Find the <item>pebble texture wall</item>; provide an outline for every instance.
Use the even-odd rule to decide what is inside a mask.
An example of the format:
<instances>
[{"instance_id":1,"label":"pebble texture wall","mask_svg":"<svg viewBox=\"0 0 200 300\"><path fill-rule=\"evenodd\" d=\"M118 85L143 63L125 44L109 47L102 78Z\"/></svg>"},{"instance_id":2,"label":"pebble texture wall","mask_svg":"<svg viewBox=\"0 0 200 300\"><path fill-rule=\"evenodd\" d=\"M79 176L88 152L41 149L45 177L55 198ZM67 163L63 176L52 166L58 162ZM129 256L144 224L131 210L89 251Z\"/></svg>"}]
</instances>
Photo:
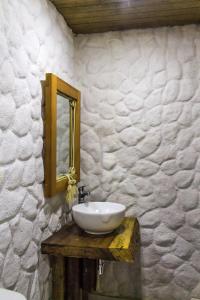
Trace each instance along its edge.
<instances>
[{"instance_id":1,"label":"pebble texture wall","mask_svg":"<svg viewBox=\"0 0 200 300\"><path fill-rule=\"evenodd\" d=\"M200 203L199 199L200 181L200 69L200 26L185 26L170 28L138 30L81 36L76 37L76 51L77 73L82 93L82 161L82 178L92 191L91 199L96 200L104 200L121 202L127 206L127 215L138 217L141 227L141 237L142 249L141 258L143 299L176 300L190 299L190 294L200 280ZM131 294L133 290L132 274L134 270L130 267L124 268L115 264L107 266L107 283L101 287L111 294Z\"/></svg>"},{"instance_id":2,"label":"pebble texture wall","mask_svg":"<svg viewBox=\"0 0 200 300\"><path fill-rule=\"evenodd\" d=\"M73 55L74 51L72 34L63 19L49 1L45 0L0 0L0 7L0 286L18 291L25 295L28 300L49 300L49 287L48 283L49 271L48 258L40 255L40 244L42 240L56 230L64 220L62 209L63 203L61 199L44 200L42 183L44 178L43 171L42 151L43 143L42 137L43 133L43 124L41 116L42 97L41 80L44 80L46 72L52 72L73 84L74 80Z\"/></svg>"}]
</instances>

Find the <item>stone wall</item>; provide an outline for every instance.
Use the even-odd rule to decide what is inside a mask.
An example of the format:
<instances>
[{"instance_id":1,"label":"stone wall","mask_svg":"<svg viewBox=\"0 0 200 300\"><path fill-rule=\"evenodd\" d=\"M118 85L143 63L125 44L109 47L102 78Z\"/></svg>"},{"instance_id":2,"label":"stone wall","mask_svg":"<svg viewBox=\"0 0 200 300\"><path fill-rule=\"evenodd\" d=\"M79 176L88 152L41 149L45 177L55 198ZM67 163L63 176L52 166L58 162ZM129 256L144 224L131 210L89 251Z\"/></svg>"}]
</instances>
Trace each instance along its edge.
<instances>
[{"instance_id":1,"label":"stone wall","mask_svg":"<svg viewBox=\"0 0 200 300\"><path fill-rule=\"evenodd\" d=\"M138 216L141 228L141 242L142 246L141 257L143 299L176 300L185 300L190 298L190 294L200 280L200 203L199 199L200 181L200 81L200 26L186 26L159 29L136 30L79 36L75 38L76 46L76 68L82 94L82 137L81 149L82 179L92 192L91 200L102 200L115 201L125 204L127 208L127 215ZM112 295L133 295L134 285L133 279L134 270L130 266L126 268L115 264L108 264L105 271L107 278L99 289Z\"/></svg>"},{"instance_id":2,"label":"stone wall","mask_svg":"<svg viewBox=\"0 0 200 300\"><path fill-rule=\"evenodd\" d=\"M0 0L0 7L0 286L18 291L25 295L28 300L48 300L50 288L48 284L49 270L48 258L40 255L40 244L42 240L57 229L64 220L63 211L63 202L61 198L44 200L42 183L44 178L43 171L42 151L43 143L42 137L43 133L43 124L41 115L42 97L41 80L45 79L45 73L52 72L73 84L74 78L73 55L74 55L73 36L63 19L48 0Z\"/></svg>"}]
</instances>

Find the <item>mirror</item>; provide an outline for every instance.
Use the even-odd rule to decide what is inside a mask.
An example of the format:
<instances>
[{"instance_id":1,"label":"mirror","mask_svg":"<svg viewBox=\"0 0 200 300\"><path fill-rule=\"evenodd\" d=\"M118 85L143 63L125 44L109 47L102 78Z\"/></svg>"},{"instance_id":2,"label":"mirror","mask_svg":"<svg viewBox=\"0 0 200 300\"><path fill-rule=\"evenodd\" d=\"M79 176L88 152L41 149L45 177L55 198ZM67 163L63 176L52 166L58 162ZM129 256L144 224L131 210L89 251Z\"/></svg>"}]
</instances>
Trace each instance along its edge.
<instances>
[{"instance_id":1,"label":"mirror","mask_svg":"<svg viewBox=\"0 0 200 300\"><path fill-rule=\"evenodd\" d=\"M75 178L78 183L80 176L80 92L76 89L53 74L50 73L46 75L46 79L43 84L44 90L44 97L45 101L44 106L44 125L45 132L44 139L44 166L45 180L44 184L45 196L50 197L59 192L66 191L68 184L67 174L70 168L75 168Z\"/></svg>"},{"instance_id":2,"label":"mirror","mask_svg":"<svg viewBox=\"0 0 200 300\"><path fill-rule=\"evenodd\" d=\"M67 173L70 166L69 160L69 156L70 130L70 99L66 98L62 95L57 94L57 125L57 129L56 150L56 176L58 177L66 174Z\"/></svg>"}]
</instances>

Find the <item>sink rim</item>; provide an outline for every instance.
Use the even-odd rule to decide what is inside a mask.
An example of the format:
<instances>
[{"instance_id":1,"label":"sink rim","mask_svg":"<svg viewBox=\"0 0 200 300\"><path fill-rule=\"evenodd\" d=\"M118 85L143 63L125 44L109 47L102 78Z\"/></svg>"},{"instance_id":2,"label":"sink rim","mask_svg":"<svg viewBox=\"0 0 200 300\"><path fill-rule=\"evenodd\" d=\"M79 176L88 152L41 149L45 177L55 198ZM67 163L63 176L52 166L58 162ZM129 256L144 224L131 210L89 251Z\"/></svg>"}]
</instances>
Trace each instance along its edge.
<instances>
[{"instance_id":1,"label":"sink rim","mask_svg":"<svg viewBox=\"0 0 200 300\"><path fill-rule=\"evenodd\" d=\"M105 201L105 202L101 201L97 201L91 202L93 201L89 202L88 202L77 204L72 207L72 211L86 215L93 215L91 216L100 215L116 215L116 214L124 212L126 209L125 205L124 205L120 203L113 202L109 202ZM92 211L82 210L78 209L81 208L86 207L87 204L94 204L97 203L97 205L102 204L107 205L111 204L117 206L115 207L119 207L116 210L107 212L99 211L100 212Z\"/></svg>"},{"instance_id":2,"label":"sink rim","mask_svg":"<svg viewBox=\"0 0 200 300\"><path fill-rule=\"evenodd\" d=\"M26 298L21 293L14 291L4 288L0 288L0 297L3 296L5 300L6 299L10 299L11 298L17 300L26 300Z\"/></svg>"}]
</instances>

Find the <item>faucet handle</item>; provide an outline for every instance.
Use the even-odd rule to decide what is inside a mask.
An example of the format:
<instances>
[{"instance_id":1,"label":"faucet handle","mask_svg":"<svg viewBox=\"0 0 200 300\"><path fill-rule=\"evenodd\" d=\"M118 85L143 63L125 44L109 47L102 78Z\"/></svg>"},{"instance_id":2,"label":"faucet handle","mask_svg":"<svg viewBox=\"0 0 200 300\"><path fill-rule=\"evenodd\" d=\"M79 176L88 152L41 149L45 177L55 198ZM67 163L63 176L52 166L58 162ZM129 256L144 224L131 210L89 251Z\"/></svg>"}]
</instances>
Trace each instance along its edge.
<instances>
[{"instance_id":1,"label":"faucet handle","mask_svg":"<svg viewBox=\"0 0 200 300\"><path fill-rule=\"evenodd\" d=\"M83 193L86 186L84 185L79 187L78 186L78 191L82 193L82 191Z\"/></svg>"},{"instance_id":2,"label":"faucet handle","mask_svg":"<svg viewBox=\"0 0 200 300\"><path fill-rule=\"evenodd\" d=\"M85 197L90 195L90 194L89 190L88 192L84 190L85 186L82 186L78 187L78 202L80 203L84 203L85 202L84 199Z\"/></svg>"}]
</instances>

